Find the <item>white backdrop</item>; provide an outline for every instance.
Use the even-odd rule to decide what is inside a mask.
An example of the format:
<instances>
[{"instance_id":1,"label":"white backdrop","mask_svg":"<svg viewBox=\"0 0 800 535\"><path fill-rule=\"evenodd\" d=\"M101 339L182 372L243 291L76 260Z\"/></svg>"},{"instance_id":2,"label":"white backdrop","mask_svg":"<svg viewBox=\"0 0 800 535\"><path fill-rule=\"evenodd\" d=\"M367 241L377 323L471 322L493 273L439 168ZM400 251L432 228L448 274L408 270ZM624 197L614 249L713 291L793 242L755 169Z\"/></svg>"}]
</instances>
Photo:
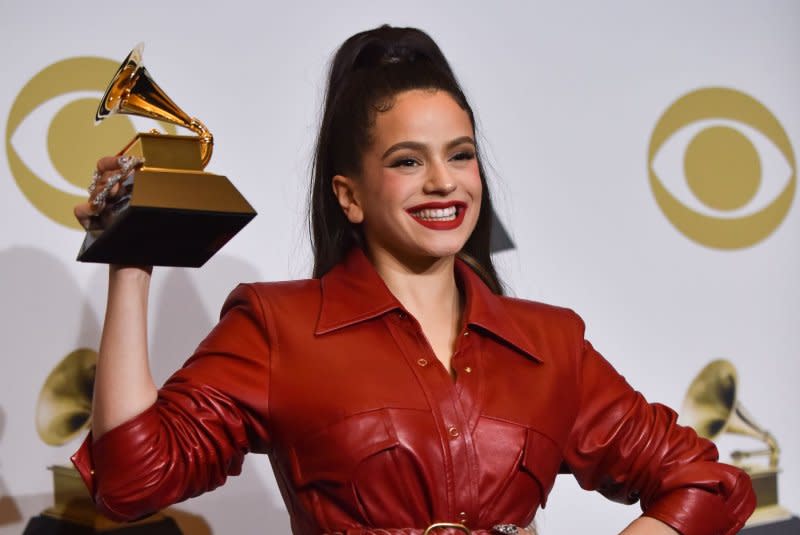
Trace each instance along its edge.
<instances>
[{"instance_id":1,"label":"white backdrop","mask_svg":"<svg viewBox=\"0 0 800 535\"><path fill-rule=\"evenodd\" d=\"M152 295L151 360L159 382L180 364L212 325L227 292L240 280L273 280L308 276L311 264L304 215L307 177L327 61L337 46L352 33L384 23L419 26L432 34L453 64L478 115L481 140L490 165L497 210L517 247L496 257L511 294L572 307L585 318L593 344L649 399L679 407L690 380L712 358L729 358L739 370L741 398L758 421L775 434L782 447L781 503L800 513L800 429L798 425L800 353L800 211L794 198L770 234L745 248L719 249L692 240L674 226L657 204L648 177L648 147L657 122L675 100L710 86L737 90L764 105L784 129L792 151L800 145L799 3L791 1L753 2L442 2L252 2L26 3L0 0L0 33L3 37L0 112L6 143L0 147L0 290L0 338L4 346L0 375L0 535L16 533L52 500L48 465L64 462L79 442L51 448L40 440L33 425L37 395L48 372L74 348L97 348L105 295L105 268L74 262L83 233L53 221L54 199L32 201L22 190L41 181L64 193L80 194L91 173L91 160L105 151L77 124L74 136L64 136L69 102L101 94L91 87L77 92L64 79L87 77L81 67L37 89L41 102L10 132L11 109L32 95L25 85L49 65L76 57L100 57L118 63L137 42L144 41L146 67L176 102L208 125L218 140L209 170L229 176L260 215L201 270L156 269ZM250 456L244 474L213 493L182 504L177 509L201 515L212 533L286 533L289 524L265 457ZM562 476L538 522L541 533L615 533L638 514L638 508L621 506L580 490L570 476ZM734 215L757 213L796 178L796 164L763 139L751 139L762 163L761 192ZM675 161L660 163L659 176L683 203L725 219L686 194L681 156L685 148L670 149ZM85 176L64 176L75 153L86 157ZM32 171L34 180L13 168L9 146ZM736 440L725 438L719 442L724 458Z\"/></svg>"}]
</instances>

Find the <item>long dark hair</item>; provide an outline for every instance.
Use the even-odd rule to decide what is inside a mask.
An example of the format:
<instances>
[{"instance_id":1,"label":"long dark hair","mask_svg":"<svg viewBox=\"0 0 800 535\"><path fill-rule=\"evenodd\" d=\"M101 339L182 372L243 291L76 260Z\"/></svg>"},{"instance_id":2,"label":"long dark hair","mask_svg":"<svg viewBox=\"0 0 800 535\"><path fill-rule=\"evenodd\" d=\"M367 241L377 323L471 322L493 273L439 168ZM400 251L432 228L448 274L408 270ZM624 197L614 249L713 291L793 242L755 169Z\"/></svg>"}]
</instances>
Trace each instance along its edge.
<instances>
[{"instance_id":1,"label":"long dark hair","mask_svg":"<svg viewBox=\"0 0 800 535\"><path fill-rule=\"evenodd\" d=\"M430 36L418 29L382 26L352 36L341 45L331 63L322 119L313 162L310 207L310 222L314 262L313 277L320 277L340 262L353 246L363 247L362 231L347 220L333 192L331 179L336 175L359 175L362 155L371 142L370 136L376 113L390 109L393 97L401 92L414 89L432 89L446 91L467 113L474 129L475 125L474 114L446 58ZM459 254L496 294L503 292L490 255L490 241L493 210L485 173L479 155L478 164L483 193L476 227Z\"/></svg>"}]
</instances>

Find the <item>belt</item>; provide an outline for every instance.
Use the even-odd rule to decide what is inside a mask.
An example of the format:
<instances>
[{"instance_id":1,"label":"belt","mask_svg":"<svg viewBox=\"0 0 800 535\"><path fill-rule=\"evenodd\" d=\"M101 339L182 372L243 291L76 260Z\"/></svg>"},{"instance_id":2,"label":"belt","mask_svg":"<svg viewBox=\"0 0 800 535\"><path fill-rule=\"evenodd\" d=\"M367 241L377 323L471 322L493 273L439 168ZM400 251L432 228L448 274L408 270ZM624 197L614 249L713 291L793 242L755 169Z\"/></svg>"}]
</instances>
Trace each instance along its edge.
<instances>
[{"instance_id":1,"label":"belt","mask_svg":"<svg viewBox=\"0 0 800 535\"><path fill-rule=\"evenodd\" d=\"M444 523L436 523L432 524L426 528L422 535L434 535L442 530L453 530L460 531L467 535L516 535L520 533L520 529L516 525L508 524L495 525L491 530L471 530L464 525L459 523Z\"/></svg>"},{"instance_id":2,"label":"belt","mask_svg":"<svg viewBox=\"0 0 800 535\"><path fill-rule=\"evenodd\" d=\"M466 526L459 523L440 522L434 523L424 529L414 528L391 529L379 528L361 528L349 529L344 532L335 532L330 535L451 535L455 534L476 535L521 535L536 532L510 524L502 524L494 526L490 529L478 529L472 530Z\"/></svg>"}]
</instances>

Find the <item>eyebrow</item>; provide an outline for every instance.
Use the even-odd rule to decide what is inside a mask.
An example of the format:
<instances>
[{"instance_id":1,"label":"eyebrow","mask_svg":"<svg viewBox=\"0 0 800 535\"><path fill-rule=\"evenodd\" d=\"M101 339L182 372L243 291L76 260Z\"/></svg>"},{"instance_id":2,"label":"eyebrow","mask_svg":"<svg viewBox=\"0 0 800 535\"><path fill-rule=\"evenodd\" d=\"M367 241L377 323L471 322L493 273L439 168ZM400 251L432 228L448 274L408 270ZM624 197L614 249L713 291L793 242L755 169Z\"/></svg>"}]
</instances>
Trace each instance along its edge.
<instances>
[{"instance_id":1,"label":"eyebrow","mask_svg":"<svg viewBox=\"0 0 800 535\"><path fill-rule=\"evenodd\" d=\"M402 141L390 146L383 154L380 158L384 159L393 153L403 149L418 150L423 151L427 149L427 147L424 143L412 141ZM464 143L470 143L473 147L477 145L471 136L462 136L452 140L446 144L445 148L449 150Z\"/></svg>"}]
</instances>

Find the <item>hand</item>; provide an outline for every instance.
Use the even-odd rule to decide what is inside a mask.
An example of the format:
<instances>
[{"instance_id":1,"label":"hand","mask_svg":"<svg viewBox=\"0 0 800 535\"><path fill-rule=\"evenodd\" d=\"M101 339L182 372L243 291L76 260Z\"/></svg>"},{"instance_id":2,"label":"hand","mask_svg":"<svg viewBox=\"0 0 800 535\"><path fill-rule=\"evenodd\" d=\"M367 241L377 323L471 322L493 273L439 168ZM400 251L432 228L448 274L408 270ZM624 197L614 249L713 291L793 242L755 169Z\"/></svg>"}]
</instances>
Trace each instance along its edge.
<instances>
[{"instance_id":1,"label":"hand","mask_svg":"<svg viewBox=\"0 0 800 535\"><path fill-rule=\"evenodd\" d=\"M85 229L89 229L93 219L100 215L109 203L118 197L122 189L121 183L137 168L144 163L143 159L132 156L113 156L101 158L97 163L97 168L93 176L92 182L88 189L89 195L87 201L74 207L74 213L79 222Z\"/></svg>"}]
</instances>

